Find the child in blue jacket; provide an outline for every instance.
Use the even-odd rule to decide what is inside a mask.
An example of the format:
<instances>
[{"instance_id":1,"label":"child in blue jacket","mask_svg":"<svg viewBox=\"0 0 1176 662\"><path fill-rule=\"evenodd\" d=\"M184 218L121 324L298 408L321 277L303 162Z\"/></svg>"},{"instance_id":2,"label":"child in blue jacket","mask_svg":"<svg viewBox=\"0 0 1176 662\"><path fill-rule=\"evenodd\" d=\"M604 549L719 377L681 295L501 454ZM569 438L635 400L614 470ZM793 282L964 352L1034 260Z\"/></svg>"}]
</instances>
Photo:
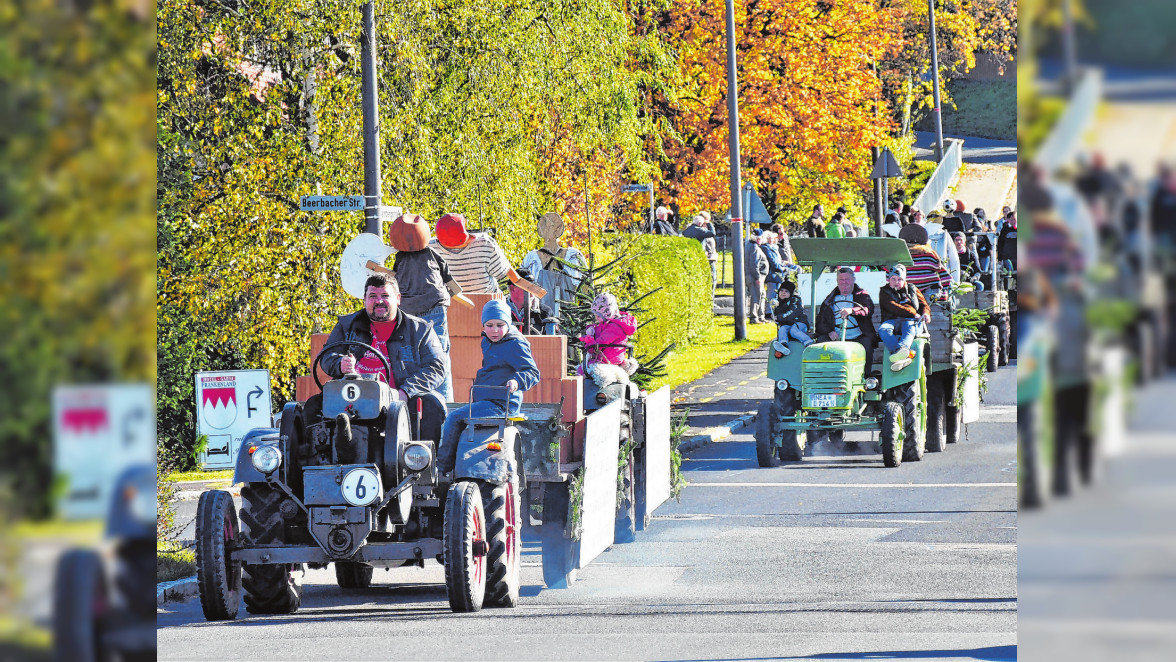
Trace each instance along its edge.
<instances>
[{"instance_id":1,"label":"child in blue jacket","mask_svg":"<svg viewBox=\"0 0 1176 662\"><path fill-rule=\"evenodd\" d=\"M450 412L445 421L438 453L438 469L443 473L450 473L455 467L458 443L464 423L471 418L500 418L508 412L513 415L521 411L522 393L539 384L540 373L532 355L529 342L510 322L511 314L506 304L499 300L489 300L482 309L483 332L481 342L483 361L474 381L470 403ZM478 387L504 387L509 388L509 396L498 388L491 389Z\"/></svg>"},{"instance_id":2,"label":"child in blue jacket","mask_svg":"<svg viewBox=\"0 0 1176 662\"><path fill-rule=\"evenodd\" d=\"M806 346L810 345L815 341L808 333L808 325L800 295L795 293L796 287L796 281L786 280L781 284L778 294L779 300L774 313L775 321L781 329L779 336L783 339L795 339L801 342ZM791 352L786 342L781 345L781 352L786 355Z\"/></svg>"}]
</instances>

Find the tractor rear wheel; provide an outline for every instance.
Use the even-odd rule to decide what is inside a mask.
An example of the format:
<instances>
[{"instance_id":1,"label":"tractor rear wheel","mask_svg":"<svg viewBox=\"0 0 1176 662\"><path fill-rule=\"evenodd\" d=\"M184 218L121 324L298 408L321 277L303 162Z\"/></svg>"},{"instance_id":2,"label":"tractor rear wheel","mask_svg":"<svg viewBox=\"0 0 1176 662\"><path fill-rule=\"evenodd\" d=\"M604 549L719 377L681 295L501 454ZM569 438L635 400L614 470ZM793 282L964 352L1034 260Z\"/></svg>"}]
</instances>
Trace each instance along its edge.
<instances>
[{"instance_id":1,"label":"tractor rear wheel","mask_svg":"<svg viewBox=\"0 0 1176 662\"><path fill-rule=\"evenodd\" d=\"M195 551L198 589L202 608L206 620L227 620L235 618L239 610L242 584L242 570L240 562L234 562L231 556L230 547L241 534L235 506L231 494L222 490L211 490L200 494L196 518L196 547Z\"/></svg>"},{"instance_id":2,"label":"tractor rear wheel","mask_svg":"<svg viewBox=\"0 0 1176 662\"><path fill-rule=\"evenodd\" d=\"M898 467L903 461L904 432L903 409L901 403L890 401L883 404L883 413L880 434L880 440L885 467Z\"/></svg>"},{"instance_id":3,"label":"tractor rear wheel","mask_svg":"<svg viewBox=\"0 0 1176 662\"><path fill-rule=\"evenodd\" d=\"M474 612L482 609L486 588L487 555L489 543L486 537L485 519L480 491L475 483L461 480L450 487L447 500L443 528L443 553L447 591L452 612Z\"/></svg>"},{"instance_id":4,"label":"tractor rear wheel","mask_svg":"<svg viewBox=\"0 0 1176 662\"><path fill-rule=\"evenodd\" d=\"M521 522L517 492L514 481L499 485L485 484L481 487L489 548L487 555L487 573L485 605L495 607L514 607L518 605L520 587Z\"/></svg>"},{"instance_id":5,"label":"tractor rear wheel","mask_svg":"<svg viewBox=\"0 0 1176 662\"><path fill-rule=\"evenodd\" d=\"M53 641L55 659L86 662L107 659L100 651L101 641L101 623L99 612L106 608L108 599L101 561L97 552L91 550L75 549L66 552L58 562L54 584L53 609L54 620Z\"/></svg>"},{"instance_id":6,"label":"tractor rear wheel","mask_svg":"<svg viewBox=\"0 0 1176 662\"><path fill-rule=\"evenodd\" d=\"M756 432L755 436L756 444L756 454L759 466L767 468L779 466L781 456L786 456L787 452L782 446L778 451L773 442L774 421L776 416L776 411L774 403L763 403L757 413Z\"/></svg>"},{"instance_id":7,"label":"tractor rear wheel","mask_svg":"<svg viewBox=\"0 0 1176 662\"><path fill-rule=\"evenodd\" d=\"M950 397L948 393L950 382L945 375L935 376L928 380L927 403L926 450L930 452L942 452L946 446L947 403Z\"/></svg>"},{"instance_id":8,"label":"tractor rear wheel","mask_svg":"<svg viewBox=\"0 0 1176 662\"><path fill-rule=\"evenodd\" d=\"M255 614L293 614L300 606L303 591L301 569L292 564L244 564L242 582L245 604L248 611ZM279 508L285 496L281 491L266 483L247 483L241 490L242 501L241 520L243 537L252 544L261 545L285 542L285 523Z\"/></svg>"},{"instance_id":9,"label":"tractor rear wheel","mask_svg":"<svg viewBox=\"0 0 1176 662\"><path fill-rule=\"evenodd\" d=\"M370 587L374 573L374 567L368 564L357 562L334 562L337 585L343 589L364 589Z\"/></svg>"}]
</instances>

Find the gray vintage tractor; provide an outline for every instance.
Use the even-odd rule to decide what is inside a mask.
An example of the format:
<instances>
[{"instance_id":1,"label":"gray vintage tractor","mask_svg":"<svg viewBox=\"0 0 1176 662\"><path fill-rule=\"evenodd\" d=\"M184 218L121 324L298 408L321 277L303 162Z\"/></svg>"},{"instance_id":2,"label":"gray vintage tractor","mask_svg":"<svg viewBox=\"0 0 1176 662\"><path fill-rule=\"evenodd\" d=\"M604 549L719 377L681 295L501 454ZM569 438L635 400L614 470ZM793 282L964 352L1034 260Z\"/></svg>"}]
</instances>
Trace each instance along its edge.
<instances>
[{"instance_id":1,"label":"gray vintage tractor","mask_svg":"<svg viewBox=\"0 0 1176 662\"><path fill-rule=\"evenodd\" d=\"M516 495L514 446L507 433L500 442L471 445L482 426L471 424L462 439L458 466L451 483L436 472L436 447L445 405L429 394L404 403L386 383L353 375L321 385L322 395L284 406L277 428L253 429L242 442L233 483L243 483L240 522L230 493L215 489L200 496L196 522L198 588L205 617L211 621L235 618L243 592L246 608L253 613L292 613L301 605L304 564L321 567L333 562L339 587L354 589L370 586L375 566L421 565L433 557L445 566L450 606L455 611L477 611L485 602L494 606L515 606L518 593L517 550L517 522L511 525ZM315 360L312 375L326 351L340 345L355 345L379 353L359 342L329 344ZM384 360L385 370L391 378L391 366ZM424 417L425 408L439 415Z\"/></svg>"},{"instance_id":2,"label":"gray vintage tractor","mask_svg":"<svg viewBox=\"0 0 1176 662\"><path fill-rule=\"evenodd\" d=\"M107 555L93 549L74 549L64 552L57 565L53 589L53 644L55 658L60 660L155 659L156 651L155 623L156 533L156 477L153 465L142 465L126 469L116 482L106 522L106 537L110 544Z\"/></svg>"}]
</instances>

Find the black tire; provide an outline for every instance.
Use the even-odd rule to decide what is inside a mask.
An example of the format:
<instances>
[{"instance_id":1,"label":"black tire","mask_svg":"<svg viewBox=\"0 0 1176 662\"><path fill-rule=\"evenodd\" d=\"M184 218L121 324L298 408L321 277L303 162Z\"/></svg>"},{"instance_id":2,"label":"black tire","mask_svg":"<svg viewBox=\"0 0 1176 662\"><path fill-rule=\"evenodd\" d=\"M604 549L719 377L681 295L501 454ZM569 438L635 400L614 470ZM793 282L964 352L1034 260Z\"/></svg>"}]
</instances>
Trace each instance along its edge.
<instances>
[{"instance_id":1,"label":"black tire","mask_svg":"<svg viewBox=\"0 0 1176 662\"><path fill-rule=\"evenodd\" d=\"M1155 339L1153 329L1145 319L1136 323L1135 349L1138 365L1135 382L1139 385L1145 385L1153 378L1152 369L1154 362Z\"/></svg>"},{"instance_id":2,"label":"black tire","mask_svg":"<svg viewBox=\"0 0 1176 662\"><path fill-rule=\"evenodd\" d=\"M778 450L778 458L783 461L802 461L803 457L811 454L810 433L801 432L794 430L778 430L781 441ZM780 416L794 416L800 408L799 393L791 389L786 389L775 393L775 406Z\"/></svg>"},{"instance_id":3,"label":"black tire","mask_svg":"<svg viewBox=\"0 0 1176 662\"><path fill-rule=\"evenodd\" d=\"M636 541L636 521L634 483L633 475L634 465L632 453L618 473L618 502L614 525L614 543L627 543ZM624 440L622 440L622 452L624 449Z\"/></svg>"},{"instance_id":4,"label":"black tire","mask_svg":"<svg viewBox=\"0 0 1176 662\"><path fill-rule=\"evenodd\" d=\"M107 604L107 591L100 557L95 551L78 549L67 551L58 562L53 587L53 643L55 659L85 662L94 662L105 658L100 649L101 641L101 621L95 607Z\"/></svg>"},{"instance_id":5,"label":"black tire","mask_svg":"<svg viewBox=\"0 0 1176 662\"><path fill-rule=\"evenodd\" d=\"M483 484L481 489L486 520L486 539L489 545L487 556L487 576L484 602L486 606L512 608L518 605L521 582L521 526L518 496L512 483L499 485Z\"/></svg>"},{"instance_id":6,"label":"black tire","mask_svg":"<svg viewBox=\"0 0 1176 662\"><path fill-rule=\"evenodd\" d=\"M926 389L926 372L923 368L920 372L920 379L898 388L900 392L898 400L903 408L904 438L903 451L903 461L921 461L924 455L926 447L925 430L922 426L922 416L924 405L924 393Z\"/></svg>"},{"instance_id":7,"label":"black tire","mask_svg":"<svg viewBox=\"0 0 1176 662\"><path fill-rule=\"evenodd\" d=\"M357 562L334 562L337 585L341 588L349 590L370 588L375 570L370 564Z\"/></svg>"},{"instance_id":8,"label":"black tire","mask_svg":"<svg viewBox=\"0 0 1176 662\"><path fill-rule=\"evenodd\" d=\"M928 381L927 400L926 452L942 452L946 447L947 403L950 397L948 393L950 386L950 380L941 375L931 377Z\"/></svg>"},{"instance_id":9,"label":"black tire","mask_svg":"<svg viewBox=\"0 0 1176 662\"><path fill-rule=\"evenodd\" d=\"M780 463L780 457L786 454L784 447L777 448L773 443L773 422L776 416L775 405L771 403L763 403L757 413L756 433L755 437L756 443L756 454L759 466L764 468L777 467Z\"/></svg>"},{"instance_id":10,"label":"black tire","mask_svg":"<svg viewBox=\"0 0 1176 662\"><path fill-rule=\"evenodd\" d=\"M148 619L155 618L157 607L155 596L157 552L155 539L139 540L132 540L123 541L117 548L114 572L114 586L117 593L135 615Z\"/></svg>"},{"instance_id":11,"label":"black tire","mask_svg":"<svg viewBox=\"0 0 1176 662\"><path fill-rule=\"evenodd\" d=\"M1009 321L1008 315L1001 315L999 320L1000 338L1000 345L998 359L999 366L1005 366L1009 365L1011 358L1011 338L1012 332Z\"/></svg>"},{"instance_id":12,"label":"black tire","mask_svg":"<svg viewBox=\"0 0 1176 662\"><path fill-rule=\"evenodd\" d=\"M964 428L962 407L958 406L953 407L949 405L945 408L946 412L945 421L945 443L952 444L956 443L961 439Z\"/></svg>"},{"instance_id":13,"label":"black tire","mask_svg":"<svg viewBox=\"0 0 1176 662\"><path fill-rule=\"evenodd\" d=\"M883 412L879 439L881 444L884 463L885 467L897 467L902 464L904 452L904 436L903 409L900 403L892 401L883 403Z\"/></svg>"},{"instance_id":14,"label":"black tire","mask_svg":"<svg viewBox=\"0 0 1176 662\"><path fill-rule=\"evenodd\" d=\"M998 326L990 325L987 327L986 350L986 370L991 373L996 371L998 367L1000 342Z\"/></svg>"},{"instance_id":15,"label":"black tire","mask_svg":"<svg viewBox=\"0 0 1176 662\"><path fill-rule=\"evenodd\" d=\"M569 508L569 498L566 484L548 483L543 487L543 523L539 529L544 582L547 587L553 589L569 588L576 578L576 569L577 553L576 542L566 534L566 525Z\"/></svg>"},{"instance_id":16,"label":"black tire","mask_svg":"<svg viewBox=\"0 0 1176 662\"><path fill-rule=\"evenodd\" d=\"M486 588L486 549L478 549L478 542L487 546L485 521L481 495L477 485L469 481L459 481L449 488L443 527L443 553L447 591L451 609L455 612L474 612L482 609Z\"/></svg>"},{"instance_id":17,"label":"black tire","mask_svg":"<svg viewBox=\"0 0 1176 662\"><path fill-rule=\"evenodd\" d=\"M196 547L195 551L198 589L202 608L206 620L226 620L235 618L239 610L242 585L242 564L233 561L229 547L240 537L240 528L234 503L231 494L222 490L210 490L200 494L196 518Z\"/></svg>"},{"instance_id":18,"label":"black tire","mask_svg":"<svg viewBox=\"0 0 1176 662\"><path fill-rule=\"evenodd\" d=\"M1043 448L1040 442L1039 419L1041 407L1039 403L1024 404L1017 407L1017 420L1018 462L1020 466L1018 485L1018 506L1023 509L1037 509L1045 505L1049 492L1047 463L1042 455Z\"/></svg>"},{"instance_id":19,"label":"black tire","mask_svg":"<svg viewBox=\"0 0 1176 662\"><path fill-rule=\"evenodd\" d=\"M1010 329L1009 338L1009 354L1012 360L1017 360L1017 311L1010 311L1009 317L1010 319L1009 325ZM1015 299L1015 292L1010 292L1010 296Z\"/></svg>"},{"instance_id":20,"label":"black tire","mask_svg":"<svg viewBox=\"0 0 1176 662\"><path fill-rule=\"evenodd\" d=\"M274 565L268 564L244 564L242 580L245 604L248 611L255 614L293 614L300 606L303 590L301 582L301 572L289 564ZM241 520L243 538L255 545L281 544L285 542L285 523L280 511L280 507L285 495L275 487L264 483L247 483L241 490L242 501Z\"/></svg>"}]
</instances>

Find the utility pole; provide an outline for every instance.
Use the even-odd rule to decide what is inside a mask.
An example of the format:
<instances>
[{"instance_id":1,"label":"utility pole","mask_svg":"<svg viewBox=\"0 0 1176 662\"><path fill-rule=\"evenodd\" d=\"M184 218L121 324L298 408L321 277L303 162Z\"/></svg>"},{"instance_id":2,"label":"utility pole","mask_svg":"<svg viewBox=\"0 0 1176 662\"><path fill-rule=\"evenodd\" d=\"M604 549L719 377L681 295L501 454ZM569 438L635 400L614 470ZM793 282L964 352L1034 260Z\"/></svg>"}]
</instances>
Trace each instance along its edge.
<instances>
[{"instance_id":1,"label":"utility pole","mask_svg":"<svg viewBox=\"0 0 1176 662\"><path fill-rule=\"evenodd\" d=\"M738 118L738 90L736 68L735 26L733 0L726 0L728 104L729 124L731 227L734 285L733 289L734 309L734 340L746 339L745 280L744 276L743 233L743 214L741 202L741 181Z\"/></svg>"},{"instance_id":2,"label":"utility pole","mask_svg":"<svg viewBox=\"0 0 1176 662\"><path fill-rule=\"evenodd\" d=\"M376 81L375 21L374 2L370 1L363 5L363 24L361 61L364 158L365 232L381 236L382 232L379 210L382 202L379 137L378 92Z\"/></svg>"},{"instance_id":3,"label":"utility pole","mask_svg":"<svg viewBox=\"0 0 1176 662\"><path fill-rule=\"evenodd\" d=\"M936 136L935 153L937 163L942 161L943 155L943 136L941 116L941 101L939 72L937 50L937 42L935 20L935 0L928 0L930 29L930 45L933 76L933 89L934 99L933 118Z\"/></svg>"},{"instance_id":4,"label":"utility pole","mask_svg":"<svg viewBox=\"0 0 1176 662\"><path fill-rule=\"evenodd\" d=\"M1078 72L1075 32L1071 0L1063 0L1062 4L1063 14L1063 24L1062 33L1064 64L1064 91L1067 96L1071 96L1077 84Z\"/></svg>"}]
</instances>

